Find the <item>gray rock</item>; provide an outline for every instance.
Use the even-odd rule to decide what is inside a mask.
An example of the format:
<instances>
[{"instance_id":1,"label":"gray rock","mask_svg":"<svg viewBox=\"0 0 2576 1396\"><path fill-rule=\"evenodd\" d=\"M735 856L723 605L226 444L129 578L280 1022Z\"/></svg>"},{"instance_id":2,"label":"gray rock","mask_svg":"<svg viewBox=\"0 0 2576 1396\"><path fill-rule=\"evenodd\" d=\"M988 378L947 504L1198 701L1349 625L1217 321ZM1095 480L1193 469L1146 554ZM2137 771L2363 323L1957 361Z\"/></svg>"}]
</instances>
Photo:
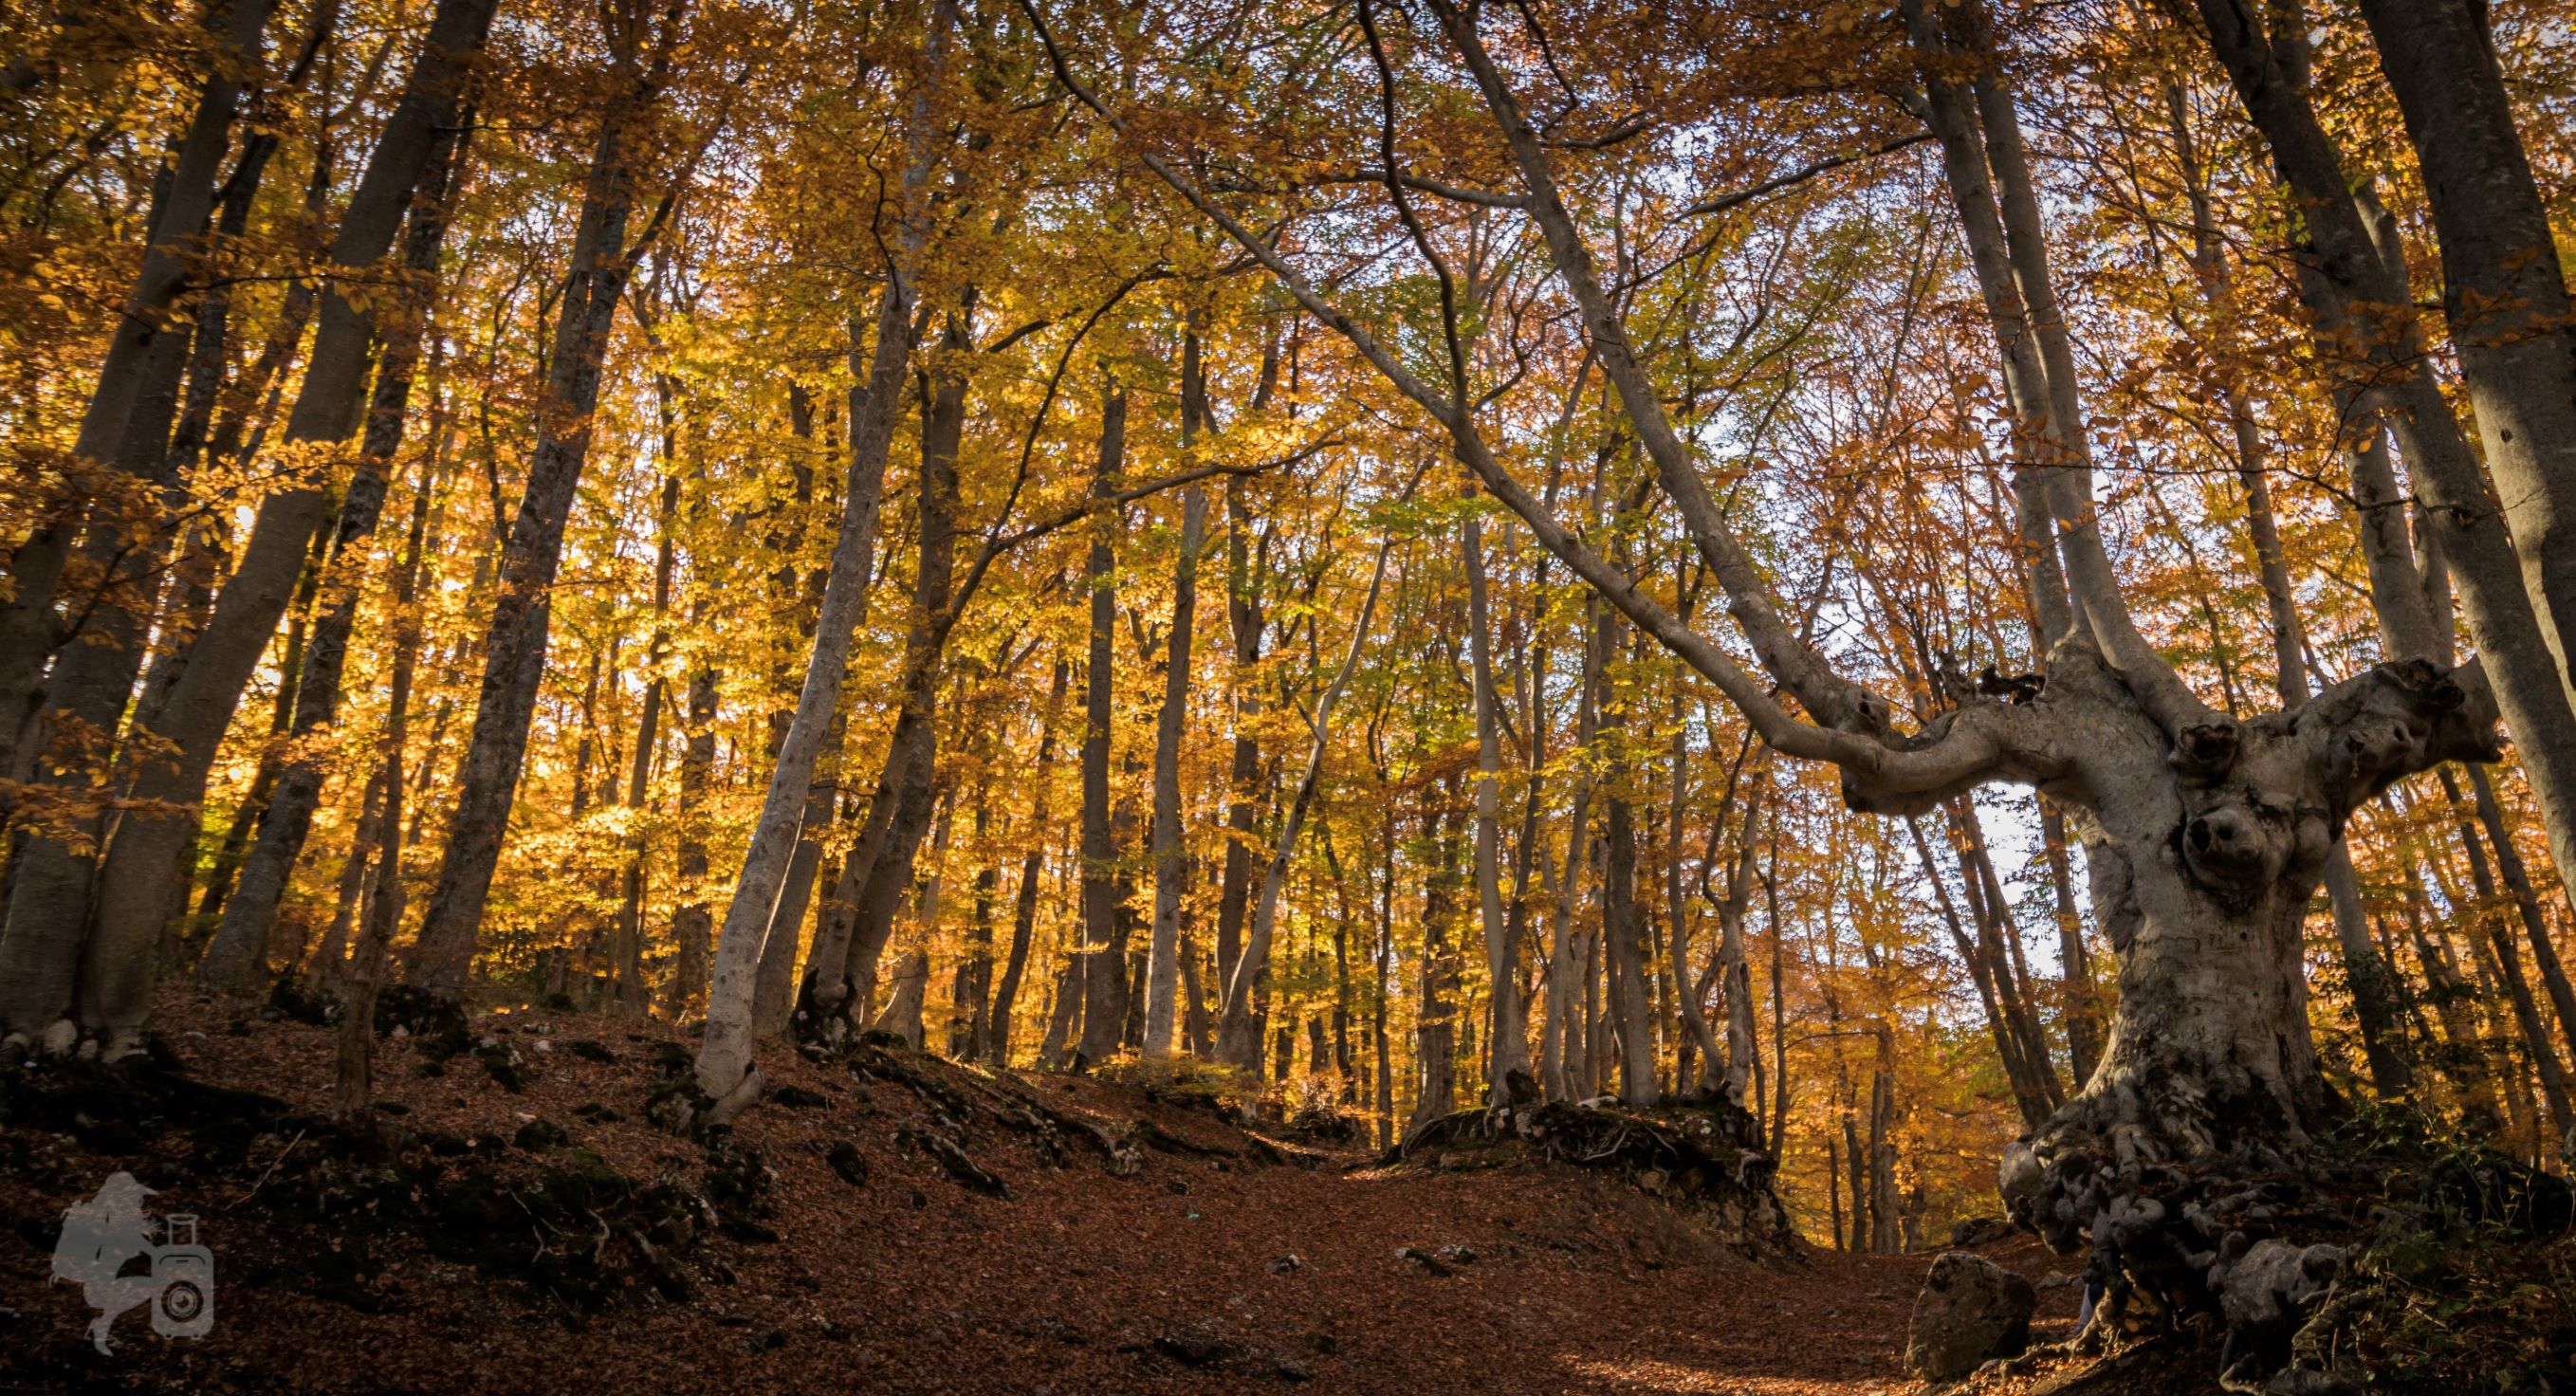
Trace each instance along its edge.
<instances>
[{"instance_id":1,"label":"gray rock","mask_svg":"<svg viewBox=\"0 0 2576 1396\"><path fill-rule=\"evenodd\" d=\"M1910 1325L1905 1365L1915 1376L1928 1381L1945 1381L1967 1375L1987 1360L2015 1355L2027 1348L2030 1320L2036 1304L2035 1290L2024 1276L1968 1252L1952 1251L1937 1257L1917 1298Z\"/></svg>"}]
</instances>

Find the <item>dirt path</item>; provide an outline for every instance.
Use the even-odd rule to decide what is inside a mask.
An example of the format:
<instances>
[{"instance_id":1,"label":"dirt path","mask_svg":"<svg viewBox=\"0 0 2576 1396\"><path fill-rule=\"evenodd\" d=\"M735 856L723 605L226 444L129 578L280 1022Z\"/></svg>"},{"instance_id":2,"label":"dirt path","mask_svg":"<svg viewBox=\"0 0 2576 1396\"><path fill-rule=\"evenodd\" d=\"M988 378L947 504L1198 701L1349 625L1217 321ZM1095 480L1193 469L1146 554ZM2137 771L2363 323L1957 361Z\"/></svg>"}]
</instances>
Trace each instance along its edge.
<instances>
[{"instance_id":1,"label":"dirt path","mask_svg":"<svg viewBox=\"0 0 2576 1396\"><path fill-rule=\"evenodd\" d=\"M312 1292L233 1177L200 1178L145 1148L122 1156L46 1133L0 1164L0 1261L1 1390L704 1392L795 1389L806 1392L1686 1392L1765 1396L1848 1396L1915 1391L1900 1367L1905 1319L1927 1258L1807 1254L1791 1265L1759 1267L1724 1250L1659 1202L1601 1176L1522 1168L1432 1173L1375 1169L1353 1155L1289 1148L1281 1164L1231 1125L1089 1080L1023 1075L1021 1082L1066 1115L1115 1123L1148 1118L1177 1145L1146 1151L1138 1174L1113 1177L1092 1152L1043 1168L1022 1137L987 1121L956 1132L976 1161L1006 1182L1007 1197L981 1196L896 1138L951 1111L887 1081L858 1081L781 1056L769 1068L816 1103L760 1107L739 1131L773 1171L776 1242L715 1241L696 1263L706 1280L681 1304L646 1293L583 1321L417 1248L387 1247L353 1306ZM696 1163L690 1147L641 1123L654 1030L570 1019L511 1035L530 1076L524 1095L506 1094L473 1065L422 1080L394 1048L382 1074L408 1126L454 1132L502 1159L499 1138L542 1116L630 1177L681 1176ZM218 1261L218 1324L205 1340L164 1343L136 1313L117 1328L118 1355L98 1358L81 1337L89 1314L76 1287L44 1284L50 1222L117 1166L160 1181L156 1212L197 1211ZM328 1047L323 1029L269 1023L232 1037L211 1006L174 1005L189 1072L318 1106ZM829 1158L845 1142L867 1163L864 1184L846 1182ZM291 1141L254 1138L244 1167L253 1177ZM618 1059L594 1063L567 1049L574 1040L600 1040ZM2045 1258L2009 1257L2039 1275Z\"/></svg>"}]
</instances>

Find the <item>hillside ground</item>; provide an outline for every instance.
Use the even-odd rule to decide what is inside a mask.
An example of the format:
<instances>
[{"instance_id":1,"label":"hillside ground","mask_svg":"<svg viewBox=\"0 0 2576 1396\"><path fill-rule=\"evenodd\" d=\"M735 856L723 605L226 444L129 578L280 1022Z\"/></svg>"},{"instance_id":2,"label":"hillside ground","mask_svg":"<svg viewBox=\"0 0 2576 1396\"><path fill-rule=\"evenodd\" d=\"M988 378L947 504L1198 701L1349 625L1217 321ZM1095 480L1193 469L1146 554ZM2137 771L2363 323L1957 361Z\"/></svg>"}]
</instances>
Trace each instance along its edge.
<instances>
[{"instance_id":1,"label":"hillside ground","mask_svg":"<svg viewBox=\"0 0 2576 1396\"><path fill-rule=\"evenodd\" d=\"M648 1098L686 1041L664 1025L537 1011L473 1019L471 1050L425 1076L419 1041L379 1041L377 1076L407 1163L357 1174L320 1120L331 1073L332 1030L175 994L162 1021L184 1080L278 1096L282 1109L219 1101L186 1125L104 1119L36 1096L35 1075L1 1084L0 1391L741 1392L1630 1392L1853 1396L1916 1391L1900 1365L1907 1316L1929 1256L1859 1257L1812 1249L1757 1264L1720 1246L1693 1220L1616 1178L1548 1165L1450 1171L1380 1167L1369 1154L1240 1129L1212 1112L1097 1080L1027 1072L990 1074L909 1052L873 1052L878 1069L805 1061L779 1045L763 1051L773 1094L742 1118L721 1155L648 1124ZM116 1323L110 1357L93 1351L81 1288L47 1279L61 1214L121 1168L157 1189L150 1211L195 1214L216 1262L216 1324L205 1338L162 1339L138 1309ZM2064 1332L2077 1299L2067 1263L2012 1241L1988 1250L2042 1283L2042 1339ZM715 1225L681 1227L642 1265L646 1188L657 1183ZM557 1206L565 1176L621 1181ZM355 1232L338 1212L364 1207L382 1222Z\"/></svg>"}]
</instances>

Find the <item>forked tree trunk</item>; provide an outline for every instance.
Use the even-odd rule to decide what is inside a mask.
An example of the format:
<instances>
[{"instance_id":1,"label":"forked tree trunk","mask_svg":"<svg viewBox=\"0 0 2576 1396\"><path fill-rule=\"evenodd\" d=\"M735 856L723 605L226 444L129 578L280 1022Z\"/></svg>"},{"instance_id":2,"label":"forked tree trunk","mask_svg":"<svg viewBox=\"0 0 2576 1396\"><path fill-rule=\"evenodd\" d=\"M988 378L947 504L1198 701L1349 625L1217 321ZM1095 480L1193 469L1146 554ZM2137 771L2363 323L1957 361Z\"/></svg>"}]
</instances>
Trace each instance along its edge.
<instances>
[{"instance_id":1,"label":"forked tree trunk","mask_svg":"<svg viewBox=\"0 0 2576 1396\"><path fill-rule=\"evenodd\" d=\"M898 964L893 981L893 992L887 1004L870 1023L871 1030L900 1036L908 1048L923 1050L923 1013L929 969L928 951L916 947Z\"/></svg>"},{"instance_id":2,"label":"forked tree trunk","mask_svg":"<svg viewBox=\"0 0 2576 1396\"><path fill-rule=\"evenodd\" d=\"M769 916L753 991L752 1022L757 1033L777 1033L787 1028L795 991L795 966L814 887L822 865L822 837L835 815L840 797L839 772L848 714L835 708L812 764L814 771L795 843ZM805 533L804 511L813 499L814 422L811 401L801 385L789 384L789 425L796 442L791 462L797 518L783 534L773 532L769 541L781 556L793 557ZM800 616L800 637L812 644L822 596L828 584L828 567L811 569L801 579L792 562L771 574L777 598ZM771 712L768 758L777 760L793 727L794 705ZM786 668L777 671L778 688L787 688Z\"/></svg>"},{"instance_id":3,"label":"forked tree trunk","mask_svg":"<svg viewBox=\"0 0 2576 1396\"><path fill-rule=\"evenodd\" d=\"M958 453L962 437L968 383L960 368L972 350L964 313L951 318L942 348L943 371L925 379L917 502L918 560L899 688L899 708L887 756L862 833L848 860L808 975L808 988L832 983L833 948L845 943L839 981L849 987L836 1014L855 1022L874 999L878 964L892 935L901 900L911 886L918 852L937 805L938 693L952 608L964 602L952 595L958 515ZM811 1007L801 1030L811 1035L822 1026ZM972 307L971 286L962 300Z\"/></svg>"},{"instance_id":4,"label":"forked tree trunk","mask_svg":"<svg viewBox=\"0 0 2576 1396\"><path fill-rule=\"evenodd\" d=\"M898 249L880 302L865 388L853 385L849 460L841 515L824 593L817 609L815 640L793 719L776 760L718 939L708 1001L707 1028L694 1069L700 1085L723 1109L746 1103L759 1089L751 1058L752 1008L776 903L812 790L814 766L839 703L855 626L871 569L887 450L912 344L915 266L927 234L918 205L936 150L926 89L912 101L898 208ZM937 0L925 44L926 69L934 82L944 71L957 12L953 0Z\"/></svg>"},{"instance_id":5,"label":"forked tree trunk","mask_svg":"<svg viewBox=\"0 0 2576 1396\"><path fill-rule=\"evenodd\" d=\"M2266 479L2267 454L2248 396L2232 368L2226 371L2225 402L2257 574L2266 600L2274 652L2275 690L2284 708L2296 706L2309 695L2304 658L2305 639ZM2347 850L2339 846L2330 858L2325 881L2365 1054L2376 1090L2389 1098L2404 1094L2413 1072L2395 1046L2394 990L2370 941L2357 880ZM2199 168L2179 84L2167 89L2169 121L2192 215L2194 264L2213 310L2223 318L2234 315L2232 278ZM2385 506L2374 513L2394 516ZM2373 518L2365 526L2385 526Z\"/></svg>"},{"instance_id":6,"label":"forked tree trunk","mask_svg":"<svg viewBox=\"0 0 2576 1396\"><path fill-rule=\"evenodd\" d=\"M1278 840L1266 867L1249 934L1226 988L1218 1028L1217 1058L1248 1072L1259 1072L1261 1038L1254 1000L1264 988L1281 897L1302 828L1315 796L1329 746L1332 715L1366 645L1394 541L1391 534L1379 543L1370 579L1343 661L1317 702L1313 720L1314 735L1305 769L1281 823Z\"/></svg>"},{"instance_id":7,"label":"forked tree trunk","mask_svg":"<svg viewBox=\"0 0 2576 1396\"><path fill-rule=\"evenodd\" d=\"M2212 1172L2286 1166L2335 1113L2309 1041L2300 937L2306 914L2345 816L2385 784L2446 759L2494 760L2493 709L2477 690L2421 660L2381 666L2324 692L2294 711L2242 722L2232 743L2181 755L2088 648L2061 645L2042 705L2081 737L2080 783L2052 782L2052 792L2098 831L2106 858L2097 877L2096 905L2120 967L2120 1009L2097 1074L2024 1144L2007 1151L2002 1180L2007 1203L2061 1251L2105 1240L2143 1269L2174 1265L2171 1255L2134 1244L2166 1220L2121 1204L2181 1185L2174 1164ZM2092 1220L2108 1211L2115 1218L2097 1239Z\"/></svg>"}]
</instances>

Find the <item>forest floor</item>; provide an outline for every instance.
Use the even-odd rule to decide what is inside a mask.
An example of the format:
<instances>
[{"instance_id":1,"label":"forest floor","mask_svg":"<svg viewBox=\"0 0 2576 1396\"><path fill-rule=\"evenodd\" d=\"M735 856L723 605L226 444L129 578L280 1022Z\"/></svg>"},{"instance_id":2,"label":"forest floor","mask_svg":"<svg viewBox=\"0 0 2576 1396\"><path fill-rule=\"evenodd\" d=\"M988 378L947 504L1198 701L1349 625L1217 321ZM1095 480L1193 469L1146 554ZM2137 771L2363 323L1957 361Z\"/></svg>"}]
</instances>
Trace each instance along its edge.
<instances>
[{"instance_id":1,"label":"forest floor","mask_svg":"<svg viewBox=\"0 0 2576 1396\"><path fill-rule=\"evenodd\" d=\"M647 1097L680 1037L663 1026L542 1011L474 1021L473 1032L516 1053L516 1093L470 1052L423 1077L413 1042L379 1042L377 1078L396 1125L450 1155L427 1174L371 1195L382 1213L422 1199L421 1177L498 1177L499 1214L425 1211L421 1227L347 1235L313 1120L328 1100L332 1031L173 993L161 1021L186 1079L281 1097L288 1114L134 1130L75 1113L36 1129L22 1083L0 1089L0 1391L689 1392L1629 1392L1844 1396L1918 1391L1901 1370L1906 1321L1929 1256L1861 1257L1813 1249L1760 1265L1730 1252L1688 1217L1616 1178L1550 1165L1455 1171L1378 1167L1370 1154L1252 1133L1208 1113L1097 1080L1031 1073L994 1077L910 1053L881 1054L878 1075L764 1051L773 1094L737 1124L732 1196L749 1153L768 1184L673 1256L687 1272L664 1285L612 1284L589 1306L566 1304L548 1281L458 1259L483 1239L555 1262L609 1255L609 1231L555 1226L531 1170L592 1167L726 1195L704 1149L646 1124ZM164 1340L137 1309L113 1328L114 1356L93 1352L81 1288L46 1280L61 1215L120 1168L158 1189L151 1212L195 1214L216 1266L215 1325L204 1338ZM2038 1340L2064 1335L2077 1300L2068 1265L2022 1240L1985 1249L2042 1284ZM1040 1100L1066 1125L1097 1124L1143 1144L1138 1171L1119 1177L1109 1150L1040 1128L1010 1100ZM946 1165L932 1134L959 1145L967 1172Z\"/></svg>"}]
</instances>

